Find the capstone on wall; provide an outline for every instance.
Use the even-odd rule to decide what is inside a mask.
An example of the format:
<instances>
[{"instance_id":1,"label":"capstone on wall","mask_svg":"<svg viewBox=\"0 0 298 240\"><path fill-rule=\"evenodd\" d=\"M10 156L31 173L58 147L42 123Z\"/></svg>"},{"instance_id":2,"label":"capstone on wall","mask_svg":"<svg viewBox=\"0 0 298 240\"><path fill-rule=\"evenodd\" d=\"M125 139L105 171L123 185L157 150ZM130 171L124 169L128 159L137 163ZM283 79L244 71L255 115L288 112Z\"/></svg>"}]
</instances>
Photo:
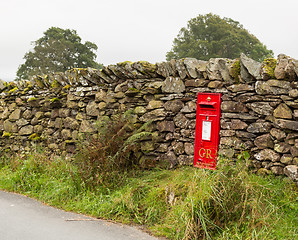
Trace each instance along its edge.
<instances>
[{"instance_id":1,"label":"capstone on wall","mask_svg":"<svg viewBox=\"0 0 298 240\"><path fill-rule=\"evenodd\" d=\"M117 112L130 109L135 123L139 125L153 120L152 132L157 136L154 141L147 139L142 141L139 157L167 161L171 167L180 164L192 164L194 148L196 109L196 96L198 92L213 92L222 93L222 110L220 140L220 155L231 157L244 150L250 150L253 164L260 172L273 173L277 175L286 174L297 181L298 148L298 61L282 54L276 59L268 59L261 63L255 61L242 54L238 60L220 58L203 61L191 58L153 64L146 62L125 62L107 66L101 70L89 69L73 69L66 72L34 77L29 81L22 81L7 83L0 81L0 144L1 152L28 151L39 141L51 152L74 153L76 148L76 142L80 133L96 134L96 121L103 116L111 116Z\"/></svg>"}]
</instances>

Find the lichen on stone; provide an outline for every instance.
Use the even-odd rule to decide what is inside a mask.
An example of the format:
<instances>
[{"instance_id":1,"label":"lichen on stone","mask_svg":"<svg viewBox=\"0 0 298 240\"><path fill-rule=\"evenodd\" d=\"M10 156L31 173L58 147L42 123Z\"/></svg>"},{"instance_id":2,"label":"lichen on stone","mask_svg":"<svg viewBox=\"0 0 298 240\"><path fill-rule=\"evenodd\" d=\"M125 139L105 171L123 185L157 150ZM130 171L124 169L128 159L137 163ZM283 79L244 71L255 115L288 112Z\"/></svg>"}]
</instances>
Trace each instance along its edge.
<instances>
[{"instance_id":1,"label":"lichen on stone","mask_svg":"<svg viewBox=\"0 0 298 240\"><path fill-rule=\"evenodd\" d=\"M131 65L134 63L130 61L125 61L123 62L118 63L116 64L122 67L124 67L128 64Z\"/></svg>"},{"instance_id":2,"label":"lichen on stone","mask_svg":"<svg viewBox=\"0 0 298 240\"><path fill-rule=\"evenodd\" d=\"M56 102L62 101L58 98L53 98L49 100L51 101L49 102L53 102L51 103Z\"/></svg>"},{"instance_id":3,"label":"lichen on stone","mask_svg":"<svg viewBox=\"0 0 298 240\"><path fill-rule=\"evenodd\" d=\"M156 73L154 72L158 69L157 68L156 64L152 64L146 61L139 61L137 62L136 62L132 65L135 65L137 70L142 73L144 74L149 73Z\"/></svg>"},{"instance_id":4,"label":"lichen on stone","mask_svg":"<svg viewBox=\"0 0 298 240\"><path fill-rule=\"evenodd\" d=\"M7 84L6 85L6 89L7 87L6 92L10 94L17 90L18 90L18 88L15 82L11 82Z\"/></svg>"},{"instance_id":5,"label":"lichen on stone","mask_svg":"<svg viewBox=\"0 0 298 240\"><path fill-rule=\"evenodd\" d=\"M27 102L29 102L39 100L35 97L32 97L28 99Z\"/></svg>"},{"instance_id":6,"label":"lichen on stone","mask_svg":"<svg viewBox=\"0 0 298 240\"><path fill-rule=\"evenodd\" d=\"M9 132L4 131L2 135L2 137L10 137L12 134Z\"/></svg>"},{"instance_id":7,"label":"lichen on stone","mask_svg":"<svg viewBox=\"0 0 298 240\"><path fill-rule=\"evenodd\" d=\"M28 88L24 88L24 91L23 89L22 94L27 94L25 93L31 89Z\"/></svg>"},{"instance_id":8,"label":"lichen on stone","mask_svg":"<svg viewBox=\"0 0 298 240\"><path fill-rule=\"evenodd\" d=\"M71 86L68 84L63 87L64 90L68 90Z\"/></svg>"},{"instance_id":9,"label":"lichen on stone","mask_svg":"<svg viewBox=\"0 0 298 240\"><path fill-rule=\"evenodd\" d=\"M43 77L39 75L37 76L36 77L35 75L34 80L38 87L43 88L45 87L44 81L43 81ZM47 77L44 78L45 80L46 78Z\"/></svg>"},{"instance_id":10,"label":"lichen on stone","mask_svg":"<svg viewBox=\"0 0 298 240\"><path fill-rule=\"evenodd\" d=\"M51 88L57 88L61 87L60 82L59 84L57 80L54 80L51 84Z\"/></svg>"},{"instance_id":11,"label":"lichen on stone","mask_svg":"<svg viewBox=\"0 0 298 240\"><path fill-rule=\"evenodd\" d=\"M263 67L265 71L265 75L266 74L270 77L268 78L274 79L276 78L274 72L275 69L277 64L277 60L273 58L268 58L263 61Z\"/></svg>"},{"instance_id":12,"label":"lichen on stone","mask_svg":"<svg viewBox=\"0 0 298 240\"><path fill-rule=\"evenodd\" d=\"M26 92L31 91L29 90L33 89L32 83L29 81L25 81L24 88L22 92L22 94L26 94Z\"/></svg>"},{"instance_id":13,"label":"lichen on stone","mask_svg":"<svg viewBox=\"0 0 298 240\"><path fill-rule=\"evenodd\" d=\"M32 83L30 81L26 81L25 85L27 89L28 88L31 89L32 87Z\"/></svg>"},{"instance_id":14,"label":"lichen on stone","mask_svg":"<svg viewBox=\"0 0 298 240\"><path fill-rule=\"evenodd\" d=\"M28 139L32 141L39 141L41 138L39 134L38 133L34 133L30 135Z\"/></svg>"},{"instance_id":15,"label":"lichen on stone","mask_svg":"<svg viewBox=\"0 0 298 240\"><path fill-rule=\"evenodd\" d=\"M18 90L17 86L16 88L15 86L14 88L9 90L8 93L10 94Z\"/></svg>"},{"instance_id":16,"label":"lichen on stone","mask_svg":"<svg viewBox=\"0 0 298 240\"><path fill-rule=\"evenodd\" d=\"M240 68L240 59L236 59L231 68L231 75L236 82L239 82Z\"/></svg>"},{"instance_id":17,"label":"lichen on stone","mask_svg":"<svg viewBox=\"0 0 298 240\"><path fill-rule=\"evenodd\" d=\"M136 95L141 91L135 88L129 88L125 93L125 95L133 97L134 96Z\"/></svg>"}]
</instances>

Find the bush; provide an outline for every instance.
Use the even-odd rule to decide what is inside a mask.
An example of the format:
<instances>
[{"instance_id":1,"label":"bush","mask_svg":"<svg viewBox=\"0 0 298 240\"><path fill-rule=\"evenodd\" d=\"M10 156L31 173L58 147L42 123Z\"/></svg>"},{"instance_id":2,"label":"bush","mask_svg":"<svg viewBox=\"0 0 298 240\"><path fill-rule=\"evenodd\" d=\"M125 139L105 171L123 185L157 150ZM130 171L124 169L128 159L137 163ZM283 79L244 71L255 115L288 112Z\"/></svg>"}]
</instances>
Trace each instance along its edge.
<instances>
[{"instance_id":1,"label":"bush","mask_svg":"<svg viewBox=\"0 0 298 240\"><path fill-rule=\"evenodd\" d=\"M80 176L87 187L94 188L99 185L110 187L116 186L123 183L128 173L131 173L139 167L139 158L137 153L139 150L141 140L151 135L151 133L144 131L145 127L143 126L134 131L134 127L129 118L129 112L123 115L119 114L110 119L107 117L103 117L97 124L98 134L94 135L86 135L84 140L82 140L78 147L78 153L75 157L75 163L78 167Z\"/></svg>"}]
</instances>

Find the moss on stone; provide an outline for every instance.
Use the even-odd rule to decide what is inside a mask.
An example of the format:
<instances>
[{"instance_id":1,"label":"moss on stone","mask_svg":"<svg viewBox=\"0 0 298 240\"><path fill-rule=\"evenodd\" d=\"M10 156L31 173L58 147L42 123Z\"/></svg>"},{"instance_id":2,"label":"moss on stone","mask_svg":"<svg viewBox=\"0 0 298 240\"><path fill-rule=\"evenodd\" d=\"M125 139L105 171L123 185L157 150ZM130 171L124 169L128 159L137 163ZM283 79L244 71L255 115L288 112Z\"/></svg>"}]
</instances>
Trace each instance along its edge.
<instances>
[{"instance_id":1,"label":"moss on stone","mask_svg":"<svg viewBox=\"0 0 298 240\"><path fill-rule=\"evenodd\" d=\"M32 97L28 99L27 102L35 101L39 99L36 99L38 98Z\"/></svg>"},{"instance_id":2,"label":"moss on stone","mask_svg":"<svg viewBox=\"0 0 298 240\"><path fill-rule=\"evenodd\" d=\"M62 88L65 90L68 90L71 86L68 84Z\"/></svg>"},{"instance_id":3,"label":"moss on stone","mask_svg":"<svg viewBox=\"0 0 298 240\"><path fill-rule=\"evenodd\" d=\"M129 88L125 93L125 95L132 97L136 95L141 91L135 88Z\"/></svg>"},{"instance_id":4,"label":"moss on stone","mask_svg":"<svg viewBox=\"0 0 298 240\"><path fill-rule=\"evenodd\" d=\"M39 134L38 133L34 133L30 135L28 139L32 141L39 141L41 138Z\"/></svg>"},{"instance_id":5,"label":"moss on stone","mask_svg":"<svg viewBox=\"0 0 298 240\"><path fill-rule=\"evenodd\" d=\"M277 63L277 60L273 58L268 58L263 61L264 67L264 68L266 72L270 78L275 79L275 76L274 71L276 67Z\"/></svg>"},{"instance_id":6,"label":"moss on stone","mask_svg":"<svg viewBox=\"0 0 298 240\"><path fill-rule=\"evenodd\" d=\"M236 82L239 82L240 68L240 59L236 59L231 68L231 75Z\"/></svg>"},{"instance_id":7,"label":"moss on stone","mask_svg":"<svg viewBox=\"0 0 298 240\"><path fill-rule=\"evenodd\" d=\"M59 102L62 101L58 98L53 98L49 100L51 101L49 102L53 102L51 103L55 102Z\"/></svg>"},{"instance_id":8,"label":"moss on stone","mask_svg":"<svg viewBox=\"0 0 298 240\"><path fill-rule=\"evenodd\" d=\"M134 88L128 88L128 91L133 92L140 92L138 89Z\"/></svg>"},{"instance_id":9,"label":"moss on stone","mask_svg":"<svg viewBox=\"0 0 298 240\"><path fill-rule=\"evenodd\" d=\"M43 88L45 87L43 80L44 79L40 76L36 76L34 79L38 87Z\"/></svg>"},{"instance_id":10,"label":"moss on stone","mask_svg":"<svg viewBox=\"0 0 298 240\"><path fill-rule=\"evenodd\" d=\"M2 137L9 137L13 134L12 133L4 131L2 135Z\"/></svg>"},{"instance_id":11,"label":"moss on stone","mask_svg":"<svg viewBox=\"0 0 298 240\"><path fill-rule=\"evenodd\" d=\"M143 66L144 72L149 72L154 73L156 70L157 69L156 64L152 64L146 61L139 61L139 63Z\"/></svg>"},{"instance_id":12,"label":"moss on stone","mask_svg":"<svg viewBox=\"0 0 298 240\"><path fill-rule=\"evenodd\" d=\"M59 84L57 80L54 80L51 85L51 88L59 88L61 86L60 83Z\"/></svg>"},{"instance_id":13,"label":"moss on stone","mask_svg":"<svg viewBox=\"0 0 298 240\"><path fill-rule=\"evenodd\" d=\"M26 92L30 91L33 87L32 88L32 83L30 81L26 81L25 83L25 87L22 92L22 94L26 94Z\"/></svg>"},{"instance_id":14,"label":"moss on stone","mask_svg":"<svg viewBox=\"0 0 298 240\"><path fill-rule=\"evenodd\" d=\"M10 83L4 85L6 85L6 89L5 92L9 93L9 94L17 90L18 90L17 86L15 82L8 82Z\"/></svg>"},{"instance_id":15,"label":"moss on stone","mask_svg":"<svg viewBox=\"0 0 298 240\"><path fill-rule=\"evenodd\" d=\"M117 63L118 66L124 67L128 64L131 65L134 63L130 61L125 61L123 62Z\"/></svg>"},{"instance_id":16,"label":"moss on stone","mask_svg":"<svg viewBox=\"0 0 298 240\"><path fill-rule=\"evenodd\" d=\"M12 89L18 86L16 84L15 82L11 82L7 84L7 87L10 89Z\"/></svg>"},{"instance_id":17,"label":"moss on stone","mask_svg":"<svg viewBox=\"0 0 298 240\"><path fill-rule=\"evenodd\" d=\"M15 87L7 92L10 94L18 90L18 89L19 88Z\"/></svg>"},{"instance_id":18,"label":"moss on stone","mask_svg":"<svg viewBox=\"0 0 298 240\"><path fill-rule=\"evenodd\" d=\"M68 70L69 75L69 79L72 85L73 83L74 85L75 80L76 82L79 77L79 75L81 75L80 71L85 70L83 69L88 70L85 68L75 68Z\"/></svg>"},{"instance_id":19,"label":"moss on stone","mask_svg":"<svg viewBox=\"0 0 298 240\"><path fill-rule=\"evenodd\" d=\"M26 92L30 90L29 88L25 88L22 92L22 94L26 94Z\"/></svg>"},{"instance_id":20,"label":"moss on stone","mask_svg":"<svg viewBox=\"0 0 298 240\"><path fill-rule=\"evenodd\" d=\"M25 83L26 87L26 88L31 89L32 89L32 83L30 81L26 81L26 85Z\"/></svg>"},{"instance_id":21,"label":"moss on stone","mask_svg":"<svg viewBox=\"0 0 298 240\"><path fill-rule=\"evenodd\" d=\"M48 85L50 84L49 75L44 75L43 78L45 83Z\"/></svg>"}]
</instances>

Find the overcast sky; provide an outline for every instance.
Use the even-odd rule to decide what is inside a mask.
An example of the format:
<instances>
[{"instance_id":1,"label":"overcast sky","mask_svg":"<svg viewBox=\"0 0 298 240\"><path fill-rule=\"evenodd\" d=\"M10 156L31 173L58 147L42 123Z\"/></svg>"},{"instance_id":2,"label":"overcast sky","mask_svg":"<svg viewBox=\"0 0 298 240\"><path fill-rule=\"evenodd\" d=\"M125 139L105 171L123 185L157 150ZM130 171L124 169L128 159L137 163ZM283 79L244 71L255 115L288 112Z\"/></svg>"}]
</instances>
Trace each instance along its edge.
<instances>
[{"instance_id":1,"label":"overcast sky","mask_svg":"<svg viewBox=\"0 0 298 240\"><path fill-rule=\"evenodd\" d=\"M23 57L32 47L32 41L38 40L49 27L56 27L74 29L82 39L82 42L89 41L93 42L98 46L97 61L106 65L128 60L133 61L144 60L154 63L164 61L166 53L171 49L173 40L181 28L186 26L189 20L201 14L212 13L238 21L248 30L277 55L281 52L298 59L298 20L297 16L298 6L298 0L249 0L245 1L235 0L112 0L0 0L0 79L7 81L13 80L19 65L24 62Z\"/></svg>"}]
</instances>

